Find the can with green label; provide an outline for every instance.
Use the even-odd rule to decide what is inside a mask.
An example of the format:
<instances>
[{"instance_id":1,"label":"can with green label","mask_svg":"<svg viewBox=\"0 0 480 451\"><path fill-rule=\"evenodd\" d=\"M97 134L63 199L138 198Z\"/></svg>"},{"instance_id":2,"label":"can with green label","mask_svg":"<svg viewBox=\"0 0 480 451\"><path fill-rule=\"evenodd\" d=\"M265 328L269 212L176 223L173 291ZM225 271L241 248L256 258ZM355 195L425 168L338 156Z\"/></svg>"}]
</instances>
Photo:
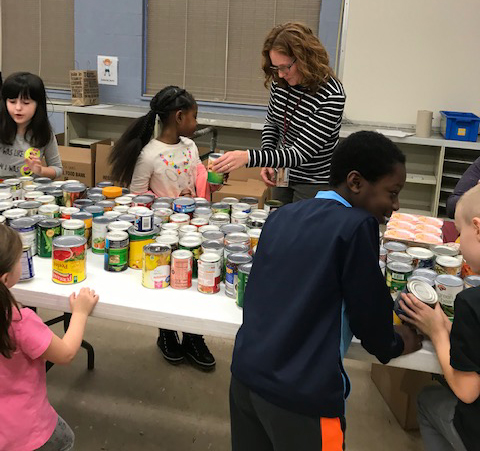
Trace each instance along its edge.
<instances>
[{"instance_id":1,"label":"can with green label","mask_svg":"<svg viewBox=\"0 0 480 451\"><path fill-rule=\"evenodd\" d=\"M129 236L127 232L122 231L108 232L105 239L104 270L111 272L120 272L126 270L128 267L128 258Z\"/></svg>"},{"instance_id":2,"label":"can with green label","mask_svg":"<svg viewBox=\"0 0 480 451\"><path fill-rule=\"evenodd\" d=\"M224 174L222 173L214 172L213 169L213 165L216 160L222 156L222 154L218 153L213 153L209 155L208 163L207 168L208 166L208 175L207 179L209 183L214 184L220 185L224 183Z\"/></svg>"},{"instance_id":3,"label":"can with green label","mask_svg":"<svg viewBox=\"0 0 480 451\"><path fill-rule=\"evenodd\" d=\"M238 271L238 281L237 294L237 298L236 302L239 307L243 308L245 292L249 276L252 267L252 263L247 263L239 266Z\"/></svg>"},{"instance_id":4,"label":"can with green label","mask_svg":"<svg viewBox=\"0 0 480 451\"><path fill-rule=\"evenodd\" d=\"M39 257L49 258L52 257L52 253L53 239L58 236L61 236L61 223L59 219L54 218L50 219L46 219L41 221L37 224L37 253Z\"/></svg>"}]
</instances>

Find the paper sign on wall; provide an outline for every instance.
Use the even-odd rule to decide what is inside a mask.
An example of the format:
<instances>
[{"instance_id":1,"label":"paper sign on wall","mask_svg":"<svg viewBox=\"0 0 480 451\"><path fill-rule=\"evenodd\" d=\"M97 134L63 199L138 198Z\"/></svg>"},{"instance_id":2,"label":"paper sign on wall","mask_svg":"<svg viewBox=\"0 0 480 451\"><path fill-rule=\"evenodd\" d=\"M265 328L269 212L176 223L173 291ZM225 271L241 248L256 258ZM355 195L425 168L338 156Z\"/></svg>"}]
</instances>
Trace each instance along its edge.
<instances>
[{"instance_id":1,"label":"paper sign on wall","mask_svg":"<svg viewBox=\"0 0 480 451\"><path fill-rule=\"evenodd\" d=\"M98 83L108 85L118 85L118 57L104 56L98 55L97 59L98 75Z\"/></svg>"}]
</instances>

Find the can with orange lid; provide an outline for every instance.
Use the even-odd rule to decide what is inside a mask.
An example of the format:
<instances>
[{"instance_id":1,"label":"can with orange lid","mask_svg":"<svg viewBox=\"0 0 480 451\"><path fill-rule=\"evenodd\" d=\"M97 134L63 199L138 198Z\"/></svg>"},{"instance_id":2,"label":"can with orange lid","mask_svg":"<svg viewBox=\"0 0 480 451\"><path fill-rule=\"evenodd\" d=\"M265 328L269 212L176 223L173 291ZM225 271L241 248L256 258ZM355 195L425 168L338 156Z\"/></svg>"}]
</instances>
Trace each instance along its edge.
<instances>
[{"instance_id":1,"label":"can with orange lid","mask_svg":"<svg viewBox=\"0 0 480 451\"><path fill-rule=\"evenodd\" d=\"M102 194L108 199L114 199L122 196L122 188L117 186L107 186L102 189Z\"/></svg>"}]
</instances>

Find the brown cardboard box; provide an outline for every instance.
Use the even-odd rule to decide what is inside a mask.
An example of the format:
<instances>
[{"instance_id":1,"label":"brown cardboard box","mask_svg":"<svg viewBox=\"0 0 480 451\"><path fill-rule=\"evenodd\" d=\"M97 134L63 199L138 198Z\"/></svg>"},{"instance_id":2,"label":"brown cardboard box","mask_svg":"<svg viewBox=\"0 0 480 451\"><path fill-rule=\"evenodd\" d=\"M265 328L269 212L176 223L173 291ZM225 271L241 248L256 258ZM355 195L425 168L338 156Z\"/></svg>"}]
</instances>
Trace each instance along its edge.
<instances>
[{"instance_id":1,"label":"brown cardboard box","mask_svg":"<svg viewBox=\"0 0 480 451\"><path fill-rule=\"evenodd\" d=\"M212 202L217 202L221 200L225 197L234 197L238 199L245 197L254 197L258 199L259 203L259 208L263 208L267 193L267 189L263 182L253 179L248 179L245 181L233 180L229 179L227 184L225 184L221 190L217 191L212 194Z\"/></svg>"},{"instance_id":2,"label":"brown cardboard box","mask_svg":"<svg viewBox=\"0 0 480 451\"><path fill-rule=\"evenodd\" d=\"M262 168L251 168L243 167L231 172L229 176L229 182L234 180L239 181L243 181L252 180L261 181L264 186L260 173Z\"/></svg>"},{"instance_id":3,"label":"brown cardboard box","mask_svg":"<svg viewBox=\"0 0 480 451\"><path fill-rule=\"evenodd\" d=\"M108 143L101 143L97 144L96 149L95 174L95 185L102 181L111 181L111 175L110 165L108 161L111 151L113 147L113 143L112 142Z\"/></svg>"},{"instance_id":4,"label":"brown cardboard box","mask_svg":"<svg viewBox=\"0 0 480 451\"><path fill-rule=\"evenodd\" d=\"M405 430L409 430L418 429L416 400L419 393L424 386L435 384L432 380L431 374L423 372L392 367L379 364L372 364L371 377L385 401L401 426Z\"/></svg>"}]
</instances>

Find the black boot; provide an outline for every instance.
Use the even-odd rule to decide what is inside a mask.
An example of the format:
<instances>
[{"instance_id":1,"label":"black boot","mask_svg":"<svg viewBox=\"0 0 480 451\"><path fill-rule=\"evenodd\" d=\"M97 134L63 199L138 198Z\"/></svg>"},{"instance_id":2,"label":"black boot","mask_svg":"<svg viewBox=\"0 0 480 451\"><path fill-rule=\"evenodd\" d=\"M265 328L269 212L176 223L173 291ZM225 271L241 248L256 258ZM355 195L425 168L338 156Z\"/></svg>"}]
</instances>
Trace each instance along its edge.
<instances>
[{"instance_id":1,"label":"black boot","mask_svg":"<svg viewBox=\"0 0 480 451\"><path fill-rule=\"evenodd\" d=\"M167 361L172 364L178 364L184 361L184 357L185 355L182 347L180 343L178 335L176 331L169 330L163 329L159 329L159 336L157 340L157 345L161 350L162 354Z\"/></svg>"},{"instance_id":2,"label":"black boot","mask_svg":"<svg viewBox=\"0 0 480 451\"><path fill-rule=\"evenodd\" d=\"M209 350L202 335L183 333L183 337L182 344L185 354L192 364L205 371L212 371L215 367L216 364L215 359Z\"/></svg>"}]
</instances>

